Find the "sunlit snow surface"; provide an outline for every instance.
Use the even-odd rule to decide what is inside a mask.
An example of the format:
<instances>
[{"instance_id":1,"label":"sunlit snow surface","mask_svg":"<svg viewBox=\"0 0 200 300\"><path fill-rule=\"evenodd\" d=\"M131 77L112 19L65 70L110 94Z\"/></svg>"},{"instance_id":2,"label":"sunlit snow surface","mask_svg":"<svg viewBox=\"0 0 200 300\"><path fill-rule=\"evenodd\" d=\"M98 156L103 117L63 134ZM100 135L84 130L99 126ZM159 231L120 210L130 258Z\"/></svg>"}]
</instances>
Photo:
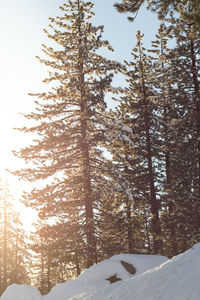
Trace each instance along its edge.
<instances>
[{"instance_id":1,"label":"sunlit snow surface","mask_svg":"<svg viewBox=\"0 0 200 300\"><path fill-rule=\"evenodd\" d=\"M10 286L9 286L2 296L1 295L1 300L15 300L13 299L20 300L43 300L43 298L38 290L32 287L25 285L20 285L14 284Z\"/></svg>"},{"instance_id":2,"label":"sunlit snow surface","mask_svg":"<svg viewBox=\"0 0 200 300\"><path fill-rule=\"evenodd\" d=\"M49 294L45 296L41 296L36 289L27 286L13 285L7 288L0 300L107 300L181 300L200 300L200 244L198 244L184 253L169 260L162 256L142 255L117 255L96 265L84 271L77 279L61 284L56 285ZM133 264L137 271L135 275L130 274L121 266L120 259ZM105 279L115 274L124 280L111 284Z\"/></svg>"}]
</instances>

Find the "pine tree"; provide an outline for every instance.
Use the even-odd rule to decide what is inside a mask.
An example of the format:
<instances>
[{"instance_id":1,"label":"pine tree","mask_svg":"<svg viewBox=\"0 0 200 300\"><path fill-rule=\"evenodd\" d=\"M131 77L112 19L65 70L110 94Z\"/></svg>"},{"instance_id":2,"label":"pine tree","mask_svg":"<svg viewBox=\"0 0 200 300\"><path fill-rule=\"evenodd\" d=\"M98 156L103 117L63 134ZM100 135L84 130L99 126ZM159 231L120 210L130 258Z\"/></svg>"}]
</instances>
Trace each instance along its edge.
<instances>
[{"instance_id":1,"label":"pine tree","mask_svg":"<svg viewBox=\"0 0 200 300\"><path fill-rule=\"evenodd\" d=\"M37 124L29 128L22 128L22 132L35 133L38 137L32 145L20 150L16 155L28 161L32 161L35 165L15 173L21 178L31 181L46 180L46 187L39 189L35 189L25 197L25 204L34 207L40 211L40 216L45 219L53 218L58 220L61 218L70 224L72 233L75 227L86 242L86 247L87 261L87 266L92 265L97 259L97 252L96 227L94 209L101 196L98 186L102 176L102 156L100 146L106 137L103 116L106 106L104 99L105 92L111 89L112 74L121 66L115 61L111 61L99 55L99 49L105 47L112 51L108 41L102 41L103 26L94 27L89 21L93 15L92 9L93 5L91 1L86 2L78 0L69 2L61 7L63 16L50 19L52 34L45 30L47 36L57 44L56 48L43 46L44 52L50 59L38 59L52 70L45 82L52 84L51 91L32 95L39 97L36 103L36 111L25 116L29 119L35 120Z\"/></svg>"},{"instance_id":2,"label":"pine tree","mask_svg":"<svg viewBox=\"0 0 200 300\"><path fill-rule=\"evenodd\" d=\"M199 156L200 116L199 103L199 62L198 58L199 48L199 40L194 34L194 30L189 27L182 19L172 19L172 31L178 43L171 53L171 65L174 83L176 81L174 88L176 92L174 99L174 117L171 122L171 126L175 133L172 137L172 142L177 146L173 153L171 165L173 169L173 187L176 197L176 206L179 207L179 232L182 248L178 251L183 251L192 245L195 235L198 239L199 234L196 221L199 215L199 167L200 163Z\"/></svg>"},{"instance_id":3,"label":"pine tree","mask_svg":"<svg viewBox=\"0 0 200 300\"><path fill-rule=\"evenodd\" d=\"M200 4L198 0L160 0L162 1L154 0L147 0L149 1L141 0L122 0L121 2L113 4L120 13L124 13L131 12L133 15L133 17L128 17L129 21L134 21L140 9L142 8L143 4L147 3L146 7L157 13L158 17L163 20L166 16L170 15L174 15L178 13L183 20L185 24L187 24L198 31L198 36L200 32L200 18L199 14L200 10Z\"/></svg>"},{"instance_id":4,"label":"pine tree","mask_svg":"<svg viewBox=\"0 0 200 300\"><path fill-rule=\"evenodd\" d=\"M147 177L149 188L149 198L152 216L152 227L154 242L154 252L157 253L162 250L161 229L160 225L158 201L156 193L156 178L155 180L156 172L156 158L155 160L156 152L156 134L154 108L151 99L153 95L151 88L151 66L147 57L144 51L145 50L142 44L142 36L139 31L137 34L137 39L138 41L135 49L133 55L136 62L129 64L129 66L135 66L135 74L133 77L133 73L132 69L129 76L130 83L131 95L135 94L135 104L136 104L135 108L134 117L137 121L137 126L140 131L138 143L138 150L137 154L144 153L143 159L143 163L147 169L147 173L145 172ZM132 103L134 110L134 100L132 100L133 104ZM138 134L138 129L136 128L136 134ZM132 81L135 76L135 82Z\"/></svg>"},{"instance_id":5,"label":"pine tree","mask_svg":"<svg viewBox=\"0 0 200 300\"><path fill-rule=\"evenodd\" d=\"M151 215L151 233L153 236L153 252L156 253L162 252L162 245L161 228L159 212L160 207L158 197L159 182L157 173L159 168L158 147L158 134L156 109L153 100L155 96L155 92L152 88L153 81L151 57L146 55L145 50L142 44L143 37L139 31L137 37L138 42L132 53L133 59L130 63L126 62L127 70L125 74L127 77L128 86L124 91L124 95L121 99L118 111L118 115L123 126L118 135L118 146L116 142L111 146L116 148L111 150L115 160L121 170L121 175L122 187L124 182L126 187L124 190L125 195L129 189L129 200L124 206L127 210L126 222L129 218L130 212L130 194L132 198L132 206L136 203L135 211L141 211L140 217L143 225L148 224L147 229L150 225L146 221ZM131 132L124 134L125 125ZM148 241L146 244L149 248L149 235L147 235Z\"/></svg>"},{"instance_id":6,"label":"pine tree","mask_svg":"<svg viewBox=\"0 0 200 300\"><path fill-rule=\"evenodd\" d=\"M81 251L77 251L76 245L71 245L71 237L68 238L69 232L67 232L68 228L67 224L59 224L59 226L54 225L52 226L45 224L43 220L39 219L35 226L35 231L31 233L29 246L33 253L32 260L32 284L38 288L42 294L47 294L55 284L64 282L68 280L72 279L79 275L84 266L85 257L81 256ZM67 244L68 248L65 248ZM75 250L73 252L73 246Z\"/></svg>"},{"instance_id":7,"label":"pine tree","mask_svg":"<svg viewBox=\"0 0 200 300\"><path fill-rule=\"evenodd\" d=\"M29 282L28 271L28 259L29 257L26 244L26 236L21 223L19 214L13 209L13 205L12 203L13 199L9 191L8 183L5 184L1 181L0 198L0 211L1 215L0 232L0 260L1 264L0 273L0 293L3 293L7 286L13 283L25 284Z\"/></svg>"},{"instance_id":8,"label":"pine tree","mask_svg":"<svg viewBox=\"0 0 200 300\"><path fill-rule=\"evenodd\" d=\"M28 249L27 243L27 239L28 239L23 228L22 222L20 220L20 213L18 212L14 212L12 218L12 223L13 231L9 236L10 245L10 249L12 249L11 265L9 277L10 277L10 284L14 283L21 284L27 284L30 282L29 275L30 275L28 270L30 261L30 255Z\"/></svg>"},{"instance_id":9,"label":"pine tree","mask_svg":"<svg viewBox=\"0 0 200 300\"><path fill-rule=\"evenodd\" d=\"M199 194L198 190L199 154L199 126L200 122L199 99L199 74L198 70L199 64L198 56L199 50L199 32L200 27L199 16L199 1L148 1L149 8L156 12L160 18L166 20L172 24L167 30L177 43L176 47L168 53L165 43L166 38L161 31L157 37L158 38L154 45L154 56L152 57L154 64L152 71L153 76L152 87L154 87L154 96L153 100L156 105L157 121L159 125L158 135L159 145L156 158L159 163L158 174L160 178L156 183L157 187L159 181L159 195L162 206L161 215L161 219L164 236L164 244L167 255L172 256L185 250L198 240L199 235L196 221L199 215ZM131 12L137 15L137 12L145 1L141 1L127 0L115 5L120 12ZM128 18L133 21L134 18Z\"/></svg>"},{"instance_id":10,"label":"pine tree","mask_svg":"<svg viewBox=\"0 0 200 300\"><path fill-rule=\"evenodd\" d=\"M153 69L152 73L154 78L151 85L154 87L155 95L153 98L157 119L158 126L159 130L158 135L158 149L157 158L159 161L159 166L158 171L160 187L159 195L162 208L162 217L165 241L165 255L172 256L177 254L176 231L176 219L174 215L174 198L172 184L172 173L171 166L172 152L175 151L174 144L171 143L172 135L174 135L174 131L172 130L171 121L175 116L176 114L174 110L174 96L176 92L174 88L174 81L171 68L171 62L168 56L170 50L167 46L168 40L171 36L164 24L161 24L156 36L156 40L152 42L152 49L148 51L153 54L152 57ZM166 250L167 245L169 250Z\"/></svg>"},{"instance_id":11,"label":"pine tree","mask_svg":"<svg viewBox=\"0 0 200 300\"><path fill-rule=\"evenodd\" d=\"M109 256L123 252L130 253L138 253L145 248L144 224L144 220L139 211L141 211L141 203L137 188L135 171L136 169L134 148L132 140L132 131L130 122L128 122L128 114L125 110L121 111L120 108L109 112L109 137L107 141L106 148L111 157L111 160L107 161L106 186L104 190L103 200L101 206L101 214L100 223L103 252ZM121 109L124 105L120 105Z\"/></svg>"},{"instance_id":12,"label":"pine tree","mask_svg":"<svg viewBox=\"0 0 200 300\"><path fill-rule=\"evenodd\" d=\"M153 43L156 55L153 72L155 76L154 86L157 92L155 100L159 116L161 144L160 151L161 154L160 159L162 168L163 188L161 192L162 206L162 216L161 218L163 230L165 234L165 251L168 256L172 256L184 251L192 245L196 230L192 229L191 220L198 218L198 178L198 125L199 120L198 105L195 105L194 99L198 99L198 72L194 65L198 64L196 59L193 53L198 53L198 40L195 41L195 51L193 51L194 31L182 21L177 19L172 18L168 20L173 24L167 30L177 41L176 47L171 50L166 48L165 43L166 36L163 41L163 31L157 36L158 40ZM195 218L190 215L191 211Z\"/></svg>"}]
</instances>

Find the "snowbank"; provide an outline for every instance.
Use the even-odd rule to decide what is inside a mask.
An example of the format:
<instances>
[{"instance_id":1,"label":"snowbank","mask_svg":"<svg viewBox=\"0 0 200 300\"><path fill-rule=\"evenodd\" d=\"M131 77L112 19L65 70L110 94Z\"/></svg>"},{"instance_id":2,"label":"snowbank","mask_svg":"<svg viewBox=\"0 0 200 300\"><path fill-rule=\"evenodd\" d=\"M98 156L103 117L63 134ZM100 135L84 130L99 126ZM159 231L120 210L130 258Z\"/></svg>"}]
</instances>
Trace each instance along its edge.
<instances>
[{"instance_id":1,"label":"snowbank","mask_svg":"<svg viewBox=\"0 0 200 300\"><path fill-rule=\"evenodd\" d=\"M139 275L124 281L116 283L107 288L102 289L93 293L78 295L69 299L71 300L100 300L104 299L123 300L170 300L168 299L177 300L200 300L200 286L199 282L200 274L200 244L198 244L186 252L171 259L161 265L154 268Z\"/></svg>"},{"instance_id":2,"label":"snowbank","mask_svg":"<svg viewBox=\"0 0 200 300\"><path fill-rule=\"evenodd\" d=\"M50 292L48 295L44 296L44 300L65 300L70 298L75 295L79 294L83 295L106 287L110 287L110 282L106 279L111 276L115 274L120 278L124 280L142 273L147 270L160 264L168 260L165 256L149 255L143 255L123 254L119 254L121 255L116 255L107 260L95 265L88 269L85 269L77 279L61 284L56 285ZM136 274L132 275L125 270L120 261L122 260L132 264L136 269Z\"/></svg>"},{"instance_id":3,"label":"snowbank","mask_svg":"<svg viewBox=\"0 0 200 300\"><path fill-rule=\"evenodd\" d=\"M41 300L43 299L39 291L36 289L32 287L26 285L22 285L14 284L10 286L6 290L1 297L1 300Z\"/></svg>"},{"instance_id":4,"label":"snowbank","mask_svg":"<svg viewBox=\"0 0 200 300\"><path fill-rule=\"evenodd\" d=\"M41 296L37 290L31 287L15 285L9 286L2 296L0 300L100 300L104 299L123 300L177 300L200 300L200 286L199 282L200 274L200 244L198 244L186 252L169 260L165 257L161 256L147 255L135 255L127 254L116 255L111 258L91 267L90 269L86 269L77 279L61 284L56 285L48 295ZM120 262L122 260L134 265L137 271L135 275L132 275L126 271ZM112 284L105 279L115 274L123 280Z\"/></svg>"}]
</instances>

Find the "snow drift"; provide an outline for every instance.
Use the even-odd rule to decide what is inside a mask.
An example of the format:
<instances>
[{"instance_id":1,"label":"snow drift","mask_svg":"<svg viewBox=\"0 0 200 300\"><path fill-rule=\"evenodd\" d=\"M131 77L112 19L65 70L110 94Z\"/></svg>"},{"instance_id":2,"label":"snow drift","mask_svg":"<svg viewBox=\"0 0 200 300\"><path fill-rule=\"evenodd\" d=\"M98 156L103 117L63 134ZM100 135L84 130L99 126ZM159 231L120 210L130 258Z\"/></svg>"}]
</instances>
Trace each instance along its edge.
<instances>
[{"instance_id":1,"label":"snow drift","mask_svg":"<svg viewBox=\"0 0 200 300\"><path fill-rule=\"evenodd\" d=\"M43 300L41 295L39 291L36 289L32 287L26 285L22 285L14 284L10 286L6 290L1 297L1 300L15 300L13 299L20 300Z\"/></svg>"},{"instance_id":2,"label":"snow drift","mask_svg":"<svg viewBox=\"0 0 200 300\"><path fill-rule=\"evenodd\" d=\"M69 299L73 296L79 294L84 295L82 294L92 293L105 287L110 287L110 282L106 279L111 276L116 274L120 278L123 280L130 278L132 275L127 272L122 265L120 261L123 260L129 263L133 264L137 271L135 275L140 274L147 270L160 264L167 260L167 258L162 256L150 255L140 255L123 254L119 255L116 255L107 260L95 265L88 269L85 269L79 277L75 280L70 281L65 283L56 285L51 291L48 295L44 296L44 300L64 300ZM6 298L1 300L7 300Z\"/></svg>"},{"instance_id":3,"label":"snow drift","mask_svg":"<svg viewBox=\"0 0 200 300\"><path fill-rule=\"evenodd\" d=\"M186 252L171 259L161 265L147 271L140 275L124 281L116 283L116 284L98 291L84 295L77 295L69 299L71 300L100 300L104 299L123 300L170 300L168 299L177 300L200 300L200 286L199 282L200 274L200 244L198 244Z\"/></svg>"},{"instance_id":4,"label":"snow drift","mask_svg":"<svg viewBox=\"0 0 200 300\"><path fill-rule=\"evenodd\" d=\"M188 251L169 260L165 257L161 256L147 255L136 255L126 254L116 255L111 258L100 263L84 271L77 279L61 284L56 285L48 295L41 296L37 290L31 287L21 285L13 285L7 288L0 300L100 300L104 299L123 300L167 300L171 299L176 300L200 300L200 286L199 282L200 274L200 243L188 250ZM137 274L133 275L126 271L120 262L122 260L134 265ZM105 279L115 274L123 280L112 284Z\"/></svg>"}]
</instances>

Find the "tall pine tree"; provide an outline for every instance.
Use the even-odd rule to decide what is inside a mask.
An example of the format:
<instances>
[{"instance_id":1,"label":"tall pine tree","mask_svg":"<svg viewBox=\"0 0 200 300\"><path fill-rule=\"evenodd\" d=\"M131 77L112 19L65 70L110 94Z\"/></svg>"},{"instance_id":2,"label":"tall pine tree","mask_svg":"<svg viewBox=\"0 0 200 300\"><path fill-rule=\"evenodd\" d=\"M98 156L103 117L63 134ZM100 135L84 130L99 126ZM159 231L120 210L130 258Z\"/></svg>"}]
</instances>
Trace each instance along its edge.
<instances>
[{"instance_id":1,"label":"tall pine tree","mask_svg":"<svg viewBox=\"0 0 200 300\"><path fill-rule=\"evenodd\" d=\"M71 231L78 230L80 235L85 239L86 249L81 249L87 253L87 266L91 265L98 260L96 228L94 209L101 196L99 186L101 181L102 173L102 152L99 147L106 137L103 115L106 108L104 97L105 92L111 89L111 83L114 71L121 66L115 61L111 61L99 55L99 49L105 47L112 51L108 41L102 41L103 26L93 27L90 20L93 15L92 9L93 5L91 1L72 0L60 7L64 15L51 19L51 33L45 30L48 37L56 43L55 49L43 45L43 51L50 60L39 58L40 62L51 68L48 78L44 82L53 84L49 92L32 94L38 98L36 102L36 111L26 115L26 118L36 121L36 125L29 128L25 127L20 130L27 133L33 133L37 135L32 145L20 150L16 155L32 163L29 167L14 173L28 181L46 180L46 187L37 188L25 196L25 204L37 208L41 217L45 219L64 220L71 226Z\"/></svg>"},{"instance_id":2,"label":"tall pine tree","mask_svg":"<svg viewBox=\"0 0 200 300\"><path fill-rule=\"evenodd\" d=\"M154 102L155 92L152 87L154 79L152 71L152 57L146 55L146 52L142 42L143 35L139 31L137 34L137 44L132 53L133 60L130 63L126 62L127 71L124 73L127 77L128 86L124 91L124 95L121 99L119 110L119 117L124 124L132 130L132 134L125 135L121 129L121 141L125 145L123 146L118 141L119 149L115 153L114 158L121 161L123 157L123 169L122 178L125 175L126 180L129 185L132 196L136 201L137 205L136 210L149 213L144 213L143 224L147 224L145 219L151 219L150 225L152 229L151 233L153 236L153 253L162 253L162 243L161 228L159 212L160 205L157 191L159 187L158 174L159 165L158 164L158 132L156 111ZM117 150L116 142L115 146Z\"/></svg>"}]
</instances>

